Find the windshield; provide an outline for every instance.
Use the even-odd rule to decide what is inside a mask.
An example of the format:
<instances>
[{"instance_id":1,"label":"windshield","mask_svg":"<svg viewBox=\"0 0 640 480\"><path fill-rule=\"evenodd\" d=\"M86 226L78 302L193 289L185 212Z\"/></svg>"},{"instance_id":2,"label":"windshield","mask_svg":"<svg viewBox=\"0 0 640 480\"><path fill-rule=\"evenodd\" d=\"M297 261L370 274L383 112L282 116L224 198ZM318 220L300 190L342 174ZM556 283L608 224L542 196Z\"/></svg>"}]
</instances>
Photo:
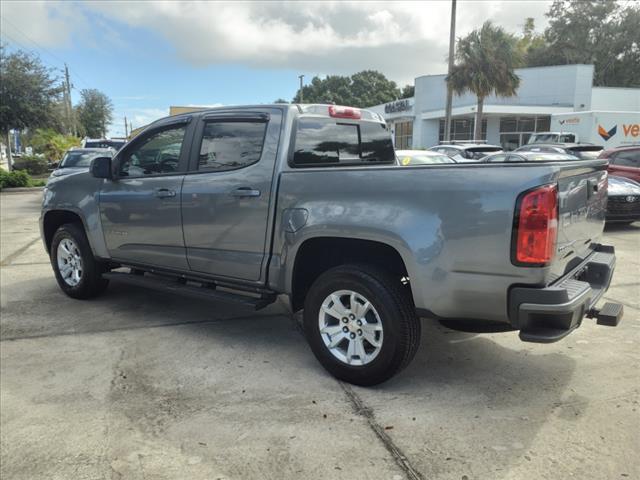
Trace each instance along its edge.
<instances>
[{"instance_id":1,"label":"windshield","mask_svg":"<svg viewBox=\"0 0 640 480\"><path fill-rule=\"evenodd\" d=\"M502 149L499 147L476 147L474 148L470 148L465 151L467 158L477 159L478 160L483 158L491 153L502 152Z\"/></svg>"},{"instance_id":2,"label":"windshield","mask_svg":"<svg viewBox=\"0 0 640 480\"><path fill-rule=\"evenodd\" d=\"M539 143L557 143L558 139L558 134L536 134L531 136L528 143L530 144Z\"/></svg>"},{"instance_id":3,"label":"windshield","mask_svg":"<svg viewBox=\"0 0 640 480\"><path fill-rule=\"evenodd\" d=\"M561 161L565 160L567 161L576 160L576 157L572 155L560 153L544 153L534 153L525 155L528 161L537 161L544 162Z\"/></svg>"},{"instance_id":4,"label":"windshield","mask_svg":"<svg viewBox=\"0 0 640 480\"><path fill-rule=\"evenodd\" d=\"M437 164L456 163L452 158L445 155L422 155L418 154L414 155L404 155L400 154L399 157L399 162L401 166L414 165Z\"/></svg>"},{"instance_id":5,"label":"windshield","mask_svg":"<svg viewBox=\"0 0 640 480\"><path fill-rule=\"evenodd\" d=\"M112 148L118 150L123 147L126 141L110 140L94 140L92 141L86 141L84 147L87 148Z\"/></svg>"},{"instance_id":6,"label":"windshield","mask_svg":"<svg viewBox=\"0 0 640 480\"><path fill-rule=\"evenodd\" d=\"M60 163L59 168L82 167L89 167L92 160L99 156L103 156L108 155L103 152L90 152L72 151L66 153L63 159Z\"/></svg>"},{"instance_id":7,"label":"windshield","mask_svg":"<svg viewBox=\"0 0 640 480\"><path fill-rule=\"evenodd\" d=\"M573 155L581 159L594 159L598 158L599 154L600 154L602 149L570 149L569 152Z\"/></svg>"}]
</instances>

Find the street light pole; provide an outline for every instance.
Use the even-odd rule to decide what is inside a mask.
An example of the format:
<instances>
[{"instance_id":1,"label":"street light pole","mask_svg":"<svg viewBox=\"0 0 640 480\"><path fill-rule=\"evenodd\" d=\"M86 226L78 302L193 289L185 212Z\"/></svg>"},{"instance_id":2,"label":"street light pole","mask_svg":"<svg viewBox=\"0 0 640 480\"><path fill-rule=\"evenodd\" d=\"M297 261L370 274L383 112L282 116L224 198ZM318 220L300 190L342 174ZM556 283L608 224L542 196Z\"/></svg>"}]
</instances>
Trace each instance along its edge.
<instances>
[{"instance_id":1,"label":"street light pole","mask_svg":"<svg viewBox=\"0 0 640 480\"><path fill-rule=\"evenodd\" d=\"M454 64L455 42L456 5L456 0L452 0L451 9L451 17L450 36L449 47L448 70L448 78L451 75ZM444 140L448 143L451 139L451 126L452 104L452 97L453 93L448 81L447 83L447 95L446 99L445 122Z\"/></svg>"},{"instance_id":2,"label":"street light pole","mask_svg":"<svg viewBox=\"0 0 640 480\"><path fill-rule=\"evenodd\" d=\"M300 88L299 93L300 91L299 99L299 103L303 103L304 102L303 97L303 84L304 74L298 76L298 77L300 81Z\"/></svg>"}]
</instances>

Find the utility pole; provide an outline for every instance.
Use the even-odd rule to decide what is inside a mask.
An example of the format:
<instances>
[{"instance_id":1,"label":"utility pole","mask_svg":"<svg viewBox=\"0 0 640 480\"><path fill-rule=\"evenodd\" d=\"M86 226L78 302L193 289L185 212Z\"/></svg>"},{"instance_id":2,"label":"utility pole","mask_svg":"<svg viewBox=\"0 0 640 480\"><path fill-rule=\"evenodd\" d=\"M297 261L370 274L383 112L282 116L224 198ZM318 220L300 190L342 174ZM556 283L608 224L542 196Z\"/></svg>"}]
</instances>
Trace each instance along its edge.
<instances>
[{"instance_id":1,"label":"utility pole","mask_svg":"<svg viewBox=\"0 0 640 480\"><path fill-rule=\"evenodd\" d=\"M456 4L456 0L452 0L451 7L451 17L450 34L449 47L448 70L448 76L450 76L454 65L455 43ZM452 104L452 99L453 93L448 81L447 83L447 95L446 99L445 122L444 141L448 143L451 139L451 126Z\"/></svg>"},{"instance_id":2,"label":"utility pole","mask_svg":"<svg viewBox=\"0 0 640 480\"><path fill-rule=\"evenodd\" d=\"M126 116L124 116L124 120L125 134L125 138L129 137L128 136L127 125L127 120Z\"/></svg>"},{"instance_id":3,"label":"utility pole","mask_svg":"<svg viewBox=\"0 0 640 480\"><path fill-rule=\"evenodd\" d=\"M70 78L67 64L65 62L65 82L64 87L65 107L67 111L68 133L77 136L74 114L71 99L71 93Z\"/></svg>"},{"instance_id":4,"label":"utility pole","mask_svg":"<svg viewBox=\"0 0 640 480\"><path fill-rule=\"evenodd\" d=\"M303 103L304 102L303 97L303 84L304 74L298 76L298 77L300 81L300 88L299 93L300 91L299 99L299 103Z\"/></svg>"}]
</instances>

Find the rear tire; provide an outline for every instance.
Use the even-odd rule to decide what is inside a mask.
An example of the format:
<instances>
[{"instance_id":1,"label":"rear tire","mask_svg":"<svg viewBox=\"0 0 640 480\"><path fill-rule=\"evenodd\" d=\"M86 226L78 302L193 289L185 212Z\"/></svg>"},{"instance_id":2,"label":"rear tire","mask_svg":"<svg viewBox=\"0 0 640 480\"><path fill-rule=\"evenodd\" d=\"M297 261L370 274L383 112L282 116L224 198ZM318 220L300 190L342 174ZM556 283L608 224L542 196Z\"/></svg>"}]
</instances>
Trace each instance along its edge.
<instances>
[{"instance_id":1,"label":"rear tire","mask_svg":"<svg viewBox=\"0 0 640 480\"><path fill-rule=\"evenodd\" d=\"M102 274L106 271L105 265L95 259L83 228L77 224L69 223L58 228L53 237L50 250L50 258L57 282L64 293L73 298L80 299L92 298L102 293L108 285L108 280L102 278Z\"/></svg>"},{"instance_id":2,"label":"rear tire","mask_svg":"<svg viewBox=\"0 0 640 480\"><path fill-rule=\"evenodd\" d=\"M421 325L410 295L398 279L385 271L366 265L342 265L326 271L315 280L306 296L303 318L305 335L316 358L336 378L356 385L369 386L384 382L408 365L417 351L420 339Z\"/></svg>"}]
</instances>

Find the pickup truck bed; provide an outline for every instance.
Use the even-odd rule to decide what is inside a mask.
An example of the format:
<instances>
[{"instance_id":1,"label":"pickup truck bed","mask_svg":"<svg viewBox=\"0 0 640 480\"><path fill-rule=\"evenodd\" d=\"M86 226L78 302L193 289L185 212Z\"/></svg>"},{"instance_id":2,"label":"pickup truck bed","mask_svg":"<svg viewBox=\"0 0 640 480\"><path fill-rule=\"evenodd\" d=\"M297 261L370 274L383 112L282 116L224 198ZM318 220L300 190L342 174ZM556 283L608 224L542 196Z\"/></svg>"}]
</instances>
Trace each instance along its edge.
<instances>
[{"instance_id":1,"label":"pickup truck bed","mask_svg":"<svg viewBox=\"0 0 640 480\"><path fill-rule=\"evenodd\" d=\"M41 221L43 238L61 288L70 296L85 297L97 294L106 286L106 279L129 278L135 282L169 288L157 275L183 286L171 290L192 293L198 288L218 300L239 296L260 307L284 293L294 310L304 309L305 330L314 353L328 370L343 380L369 385L387 379L410 361L419 340L419 316L499 322L521 331L523 341L555 342L579 326L585 315L598 316L594 306L608 286L616 263L613 249L600 244L606 207L606 160L511 164L453 164L398 167L386 126L377 114L342 106L293 105L222 108L158 121L125 146L114 159L95 159L90 171L52 179L47 186ZM79 264L89 267L76 284L70 284ZM77 248L69 255L62 246L66 238ZM131 274L110 270L127 267Z\"/></svg>"}]
</instances>

